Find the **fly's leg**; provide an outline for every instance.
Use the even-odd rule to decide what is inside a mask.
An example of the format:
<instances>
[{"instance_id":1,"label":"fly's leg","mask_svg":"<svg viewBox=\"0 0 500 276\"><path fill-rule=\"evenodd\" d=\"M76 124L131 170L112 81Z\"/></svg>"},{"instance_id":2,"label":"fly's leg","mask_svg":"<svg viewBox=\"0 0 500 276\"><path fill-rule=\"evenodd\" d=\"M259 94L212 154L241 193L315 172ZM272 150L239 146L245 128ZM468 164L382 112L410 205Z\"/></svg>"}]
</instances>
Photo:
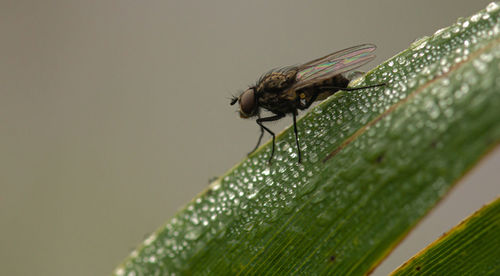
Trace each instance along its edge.
<instances>
[{"instance_id":1,"label":"fly's leg","mask_svg":"<svg viewBox=\"0 0 500 276\"><path fill-rule=\"evenodd\" d=\"M262 129L266 130L268 133L272 135L272 152L268 162L271 163L274 154L275 148L275 136L274 132L273 132L262 124L264 122L275 121L280 119L284 117L286 115L282 113L273 116L261 118L258 118L256 121L257 123L261 128Z\"/></svg>"},{"instance_id":2,"label":"fly's leg","mask_svg":"<svg viewBox=\"0 0 500 276\"><path fill-rule=\"evenodd\" d=\"M260 135L258 139L258 141L256 145L253 150L248 153L247 156L253 153L259 146L261 142L264 132L264 130L262 126L260 126Z\"/></svg>"},{"instance_id":3,"label":"fly's leg","mask_svg":"<svg viewBox=\"0 0 500 276\"><path fill-rule=\"evenodd\" d=\"M298 138L298 134L296 120L296 112L293 112L293 123L295 135L296 144L298 152L298 163L301 163L301 153Z\"/></svg>"},{"instance_id":4,"label":"fly's leg","mask_svg":"<svg viewBox=\"0 0 500 276\"><path fill-rule=\"evenodd\" d=\"M353 91L365 89L377 87L383 86L387 85L385 83L381 83L381 84L370 85L361 87L355 87L351 88L345 87L327 86L324 86L318 88L321 90L327 90L336 89L346 91Z\"/></svg>"},{"instance_id":5,"label":"fly's leg","mask_svg":"<svg viewBox=\"0 0 500 276\"><path fill-rule=\"evenodd\" d=\"M368 86L351 88L334 86L325 86L319 87L314 91L309 99L304 103L298 99L297 108L303 110L308 109L312 104L316 100L320 93L326 90L335 90L332 95L337 92L341 90L346 91L352 91L383 86L387 84L383 83L379 84L371 85ZM298 138L298 134L296 122L296 111L293 114L293 119L295 136L299 157L299 163L301 163L301 155L299 143ZM274 134L273 136L273 146L274 144Z\"/></svg>"},{"instance_id":6,"label":"fly's leg","mask_svg":"<svg viewBox=\"0 0 500 276\"><path fill-rule=\"evenodd\" d=\"M299 101L298 107L300 110L304 110L310 107L312 104L317 98L320 93L326 90L336 90L330 95L332 95L341 90L346 91L353 91L371 88L383 86L387 85L384 83L380 84L371 85L367 86L350 88L346 87L336 86L324 86L318 87L316 91L314 91L310 99L304 104L303 103Z\"/></svg>"}]
</instances>

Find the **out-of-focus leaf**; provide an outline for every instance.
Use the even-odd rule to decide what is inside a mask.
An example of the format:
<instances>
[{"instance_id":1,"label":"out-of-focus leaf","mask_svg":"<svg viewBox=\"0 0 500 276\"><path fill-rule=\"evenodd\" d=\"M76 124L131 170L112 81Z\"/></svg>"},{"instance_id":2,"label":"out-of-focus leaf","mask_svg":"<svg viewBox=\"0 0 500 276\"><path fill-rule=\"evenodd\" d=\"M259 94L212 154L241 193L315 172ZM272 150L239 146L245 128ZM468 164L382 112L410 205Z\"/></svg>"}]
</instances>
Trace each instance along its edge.
<instances>
[{"instance_id":1,"label":"out-of-focus leaf","mask_svg":"<svg viewBox=\"0 0 500 276\"><path fill-rule=\"evenodd\" d=\"M500 197L496 201L482 208L422 251L394 272L393 275L500 275Z\"/></svg>"}]
</instances>

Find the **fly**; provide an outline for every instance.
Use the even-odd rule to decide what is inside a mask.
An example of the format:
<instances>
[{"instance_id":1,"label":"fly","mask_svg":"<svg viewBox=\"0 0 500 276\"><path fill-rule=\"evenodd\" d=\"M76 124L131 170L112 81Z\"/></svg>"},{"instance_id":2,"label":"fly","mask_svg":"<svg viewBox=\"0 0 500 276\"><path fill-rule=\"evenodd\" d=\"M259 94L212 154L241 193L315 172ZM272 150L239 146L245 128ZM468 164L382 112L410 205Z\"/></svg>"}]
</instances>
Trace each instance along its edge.
<instances>
[{"instance_id":1,"label":"fly","mask_svg":"<svg viewBox=\"0 0 500 276\"><path fill-rule=\"evenodd\" d=\"M325 99L341 90L351 91L383 86L385 83L353 88L347 87L351 79L347 78L344 74L362 66L375 58L374 52L377 46L370 44L363 44L338 51L298 66L293 66L271 71L259 79L257 83L246 90L238 97L233 97L230 104L239 103L239 113L241 118L257 117L256 122L259 126L261 132L256 146L249 154L253 153L260 144L265 131L272 135L272 149L269 164L272 160L275 149L275 134L262 123L279 120L291 112L293 119L293 123L299 163L301 163L301 157L296 120L299 110L304 110L310 107L313 102ZM275 114L268 117L260 117L261 107Z\"/></svg>"}]
</instances>

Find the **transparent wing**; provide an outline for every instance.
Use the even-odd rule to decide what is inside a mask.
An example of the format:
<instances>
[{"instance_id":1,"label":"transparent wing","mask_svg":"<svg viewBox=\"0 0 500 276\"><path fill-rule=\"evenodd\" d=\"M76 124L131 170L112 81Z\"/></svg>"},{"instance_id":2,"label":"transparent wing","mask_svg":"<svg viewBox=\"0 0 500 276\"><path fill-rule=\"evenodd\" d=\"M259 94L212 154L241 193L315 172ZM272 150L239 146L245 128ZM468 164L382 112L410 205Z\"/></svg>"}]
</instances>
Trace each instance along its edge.
<instances>
[{"instance_id":1,"label":"transparent wing","mask_svg":"<svg viewBox=\"0 0 500 276\"><path fill-rule=\"evenodd\" d=\"M333 76L355 69L367 63L375 58L374 52L376 48L376 46L372 44L361 44L363 45L354 46L328 55L304 64L298 67L298 72L296 76L296 82L292 88L296 90L318 83Z\"/></svg>"}]
</instances>

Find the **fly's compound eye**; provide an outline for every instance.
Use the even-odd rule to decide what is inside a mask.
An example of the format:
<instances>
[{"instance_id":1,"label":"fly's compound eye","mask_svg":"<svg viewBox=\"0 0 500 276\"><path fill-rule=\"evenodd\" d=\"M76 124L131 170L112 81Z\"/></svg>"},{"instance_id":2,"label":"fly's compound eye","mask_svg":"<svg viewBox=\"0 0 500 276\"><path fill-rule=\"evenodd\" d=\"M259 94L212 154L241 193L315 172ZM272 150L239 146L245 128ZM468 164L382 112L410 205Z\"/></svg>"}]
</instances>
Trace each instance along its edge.
<instances>
[{"instance_id":1,"label":"fly's compound eye","mask_svg":"<svg viewBox=\"0 0 500 276\"><path fill-rule=\"evenodd\" d=\"M240 105L240 113L241 117L246 118L252 116L255 112L256 107L255 92L251 87L241 94L239 101Z\"/></svg>"}]
</instances>

